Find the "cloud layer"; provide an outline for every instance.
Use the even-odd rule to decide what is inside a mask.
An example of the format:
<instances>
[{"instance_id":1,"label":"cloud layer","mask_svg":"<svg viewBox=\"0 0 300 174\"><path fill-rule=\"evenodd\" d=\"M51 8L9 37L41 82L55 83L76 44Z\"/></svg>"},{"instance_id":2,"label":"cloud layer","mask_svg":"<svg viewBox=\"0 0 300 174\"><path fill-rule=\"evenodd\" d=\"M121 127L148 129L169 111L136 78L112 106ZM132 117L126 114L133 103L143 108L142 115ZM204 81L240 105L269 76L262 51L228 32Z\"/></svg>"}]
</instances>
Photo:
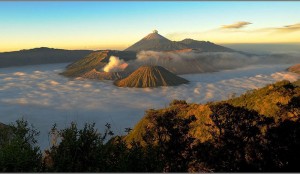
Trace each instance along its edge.
<instances>
[{"instance_id":1,"label":"cloud layer","mask_svg":"<svg viewBox=\"0 0 300 174\"><path fill-rule=\"evenodd\" d=\"M285 54L281 55L251 56L235 52L201 52L197 51L177 52L168 52L146 51L142 51L137 54L137 60L126 62L130 65L128 69L133 70L137 69L140 65L157 65L162 66L172 72L176 74L185 74L207 72L214 72L229 69L239 68L251 65L266 64L296 63L300 62L300 54L290 55Z\"/></svg>"},{"instance_id":2,"label":"cloud layer","mask_svg":"<svg viewBox=\"0 0 300 174\"><path fill-rule=\"evenodd\" d=\"M291 32L300 31L300 23L295 23L297 24L288 25L281 27L277 28L273 28L273 30L280 32Z\"/></svg>"}]
</instances>

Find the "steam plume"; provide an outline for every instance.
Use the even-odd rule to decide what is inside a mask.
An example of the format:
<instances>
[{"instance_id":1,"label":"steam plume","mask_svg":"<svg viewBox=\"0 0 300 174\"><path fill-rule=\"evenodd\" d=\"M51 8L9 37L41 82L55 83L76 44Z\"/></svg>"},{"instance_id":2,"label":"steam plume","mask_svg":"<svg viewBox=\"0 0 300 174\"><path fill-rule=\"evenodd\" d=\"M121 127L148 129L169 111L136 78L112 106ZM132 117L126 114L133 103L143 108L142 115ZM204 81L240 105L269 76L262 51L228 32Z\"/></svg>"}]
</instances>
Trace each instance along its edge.
<instances>
[{"instance_id":1,"label":"steam plume","mask_svg":"<svg viewBox=\"0 0 300 174\"><path fill-rule=\"evenodd\" d=\"M117 58L119 57L111 56L109 59L109 63L102 69L106 72L116 72L123 71L128 65L124 60Z\"/></svg>"}]
</instances>

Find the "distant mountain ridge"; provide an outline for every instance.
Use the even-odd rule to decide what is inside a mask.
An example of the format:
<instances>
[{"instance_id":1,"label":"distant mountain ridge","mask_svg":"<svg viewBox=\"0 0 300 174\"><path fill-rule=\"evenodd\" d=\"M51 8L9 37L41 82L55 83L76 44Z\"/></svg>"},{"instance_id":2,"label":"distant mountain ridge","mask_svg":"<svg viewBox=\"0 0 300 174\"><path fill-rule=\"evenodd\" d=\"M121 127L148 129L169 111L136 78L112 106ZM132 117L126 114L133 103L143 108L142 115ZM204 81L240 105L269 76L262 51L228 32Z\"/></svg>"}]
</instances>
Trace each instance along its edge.
<instances>
[{"instance_id":1,"label":"distant mountain ridge","mask_svg":"<svg viewBox=\"0 0 300 174\"><path fill-rule=\"evenodd\" d=\"M234 50L206 41L199 41L191 39L185 39L181 41L172 41L159 34L157 30L155 30L151 33L146 36L142 39L126 49L123 51L136 51L136 52L149 50L154 51L172 51L186 49L196 49L203 52L235 52Z\"/></svg>"},{"instance_id":2,"label":"distant mountain ridge","mask_svg":"<svg viewBox=\"0 0 300 174\"><path fill-rule=\"evenodd\" d=\"M63 63L72 62L80 59L86 55L94 51L90 50L70 50L58 49L43 47L39 47L41 48L36 48L32 49L16 51L8 52L4 52L0 53L0 68L6 67L17 66L31 65L44 64L59 63Z\"/></svg>"},{"instance_id":3,"label":"distant mountain ridge","mask_svg":"<svg viewBox=\"0 0 300 174\"><path fill-rule=\"evenodd\" d=\"M191 39L185 39L181 41L179 41L177 42L184 45L188 48L193 49L197 49L201 51L208 52L233 52L235 51L231 49L223 46L218 45L208 41L199 41Z\"/></svg>"}]
</instances>

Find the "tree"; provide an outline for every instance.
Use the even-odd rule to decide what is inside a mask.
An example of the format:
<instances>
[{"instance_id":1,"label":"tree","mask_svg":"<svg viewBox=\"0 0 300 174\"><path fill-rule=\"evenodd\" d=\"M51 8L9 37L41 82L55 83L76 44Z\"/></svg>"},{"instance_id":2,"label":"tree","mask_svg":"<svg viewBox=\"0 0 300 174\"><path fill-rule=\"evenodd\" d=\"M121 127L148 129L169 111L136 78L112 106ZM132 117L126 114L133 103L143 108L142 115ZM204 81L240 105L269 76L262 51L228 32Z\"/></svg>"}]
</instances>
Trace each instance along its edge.
<instances>
[{"instance_id":1,"label":"tree","mask_svg":"<svg viewBox=\"0 0 300 174\"><path fill-rule=\"evenodd\" d=\"M103 153L103 142L105 138L106 134L102 137L100 133L95 129L95 124L85 124L83 129L79 130L76 123L71 123L70 127L58 131L54 126L54 130L58 132L61 142L57 145L52 146L48 154L52 162L52 165L46 165L47 170L51 171L60 172L93 172L102 171L105 166L105 162L102 157Z\"/></svg>"},{"instance_id":2,"label":"tree","mask_svg":"<svg viewBox=\"0 0 300 174\"><path fill-rule=\"evenodd\" d=\"M282 121L282 122L286 119L290 119L295 120L299 119L300 115L300 96L293 96L290 100L286 105L278 103L277 104L280 108L278 115L280 115L280 121Z\"/></svg>"},{"instance_id":3,"label":"tree","mask_svg":"<svg viewBox=\"0 0 300 174\"><path fill-rule=\"evenodd\" d=\"M214 140L212 143L214 147L214 157L213 163L209 163L217 171L226 172L261 171L264 159L264 154L263 154L265 147L263 132L262 131L269 126L271 126L274 120L260 115L255 111L245 109L241 107L235 107L229 104L218 104L212 105L210 107L213 113L211 117L214 123L214 127L218 128L218 133L214 135Z\"/></svg>"},{"instance_id":4,"label":"tree","mask_svg":"<svg viewBox=\"0 0 300 174\"><path fill-rule=\"evenodd\" d=\"M265 171L272 172L299 172L300 143L300 121L299 119L295 121L286 120L281 123L277 126L272 128L268 131L266 135L267 143L268 148L266 152L266 157L269 157L265 161Z\"/></svg>"},{"instance_id":5,"label":"tree","mask_svg":"<svg viewBox=\"0 0 300 174\"><path fill-rule=\"evenodd\" d=\"M147 145L152 147L156 152L157 156L154 158L161 163L156 167L160 167L165 172L187 172L189 167L190 162L194 160L194 152L196 144L196 139L191 136L189 132L191 129L191 123L197 120L194 115L187 118L183 118L178 115L178 109L172 109L164 112L155 112L157 111L148 112L148 117L153 125L151 128L146 128L147 133L143 138ZM185 103L180 102L181 105Z\"/></svg>"},{"instance_id":6,"label":"tree","mask_svg":"<svg viewBox=\"0 0 300 174\"><path fill-rule=\"evenodd\" d=\"M2 127L0 130L0 171L5 172L36 172L40 171L41 167L41 158L42 156L39 148L36 144L38 143L35 138L39 133L33 126L29 126L27 121L20 119L22 120L17 120L15 124L12 124L8 126Z\"/></svg>"}]
</instances>

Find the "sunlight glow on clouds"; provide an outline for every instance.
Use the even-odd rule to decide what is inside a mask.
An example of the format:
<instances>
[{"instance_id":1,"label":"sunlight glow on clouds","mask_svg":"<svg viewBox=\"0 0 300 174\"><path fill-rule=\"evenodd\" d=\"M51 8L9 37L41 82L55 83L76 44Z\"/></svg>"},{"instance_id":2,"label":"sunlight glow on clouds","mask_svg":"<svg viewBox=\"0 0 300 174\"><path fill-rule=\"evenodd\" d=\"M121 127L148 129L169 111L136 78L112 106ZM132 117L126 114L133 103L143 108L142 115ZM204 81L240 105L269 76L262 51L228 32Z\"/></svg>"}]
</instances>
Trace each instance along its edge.
<instances>
[{"instance_id":1,"label":"sunlight glow on clouds","mask_svg":"<svg viewBox=\"0 0 300 174\"><path fill-rule=\"evenodd\" d=\"M280 27L259 28L255 29L244 29L243 27L253 23L245 22L240 22L227 25L223 25L223 27L201 32L189 32L171 33L166 36L172 40L181 40L188 37L198 40L203 40L210 41L218 43L296 43L300 42L300 23L292 24Z\"/></svg>"},{"instance_id":2,"label":"sunlight glow on clouds","mask_svg":"<svg viewBox=\"0 0 300 174\"><path fill-rule=\"evenodd\" d=\"M223 25L221 28L226 29L237 29L242 28L248 25L252 24L253 23L242 21L241 22L237 22L232 24L227 25Z\"/></svg>"},{"instance_id":3,"label":"sunlight glow on clouds","mask_svg":"<svg viewBox=\"0 0 300 174\"><path fill-rule=\"evenodd\" d=\"M298 24L287 25L282 27L272 29L279 32L293 32L300 31L300 23L296 23Z\"/></svg>"}]
</instances>

